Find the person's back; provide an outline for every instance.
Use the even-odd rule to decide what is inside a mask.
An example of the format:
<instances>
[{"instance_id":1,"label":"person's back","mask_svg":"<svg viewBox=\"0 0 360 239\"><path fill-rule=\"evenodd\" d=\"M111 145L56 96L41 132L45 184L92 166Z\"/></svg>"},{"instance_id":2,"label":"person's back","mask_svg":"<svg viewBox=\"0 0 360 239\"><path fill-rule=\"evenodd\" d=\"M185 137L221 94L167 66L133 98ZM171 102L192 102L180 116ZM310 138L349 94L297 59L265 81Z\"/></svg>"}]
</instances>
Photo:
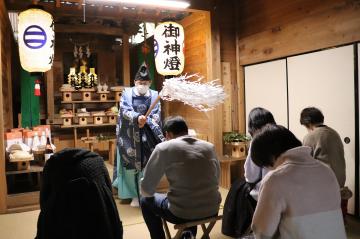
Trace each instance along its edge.
<instances>
[{"instance_id":1,"label":"person's back","mask_svg":"<svg viewBox=\"0 0 360 239\"><path fill-rule=\"evenodd\" d=\"M210 143L188 136L182 136L160 144L155 150L160 150L164 154L165 174L169 182L169 189L168 196L170 204L170 209L174 214L187 219L195 219L213 215L217 213L221 197L218 190L219 172L219 163L215 155L214 146Z\"/></svg>"},{"instance_id":2,"label":"person's back","mask_svg":"<svg viewBox=\"0 0 360 239\"><path fill-rule=\"evenodd\" d=\"M340 192L336 177L330 168L318 160L314 159L311 155L311 148L306 146L302 146L300 141L286 127L275 125L269 125L264 127L261 131L253 140L251 154L255 164L261 167L265 167L274 168L266 176L263 180L260 190L258 203L253 217L252 228L257 238L271 238L292 239L296 238L307 239L344 239L346 238L340 206Z\"/></svg>"},{"instance_id":3,"label":"person's back","mask_svg":"<svg viewBox=\"0 0 360 239\"><path fill-rule=\"evenodd\" d=\"M121 239L123 232L122 224L120 220L116 205L112 196L111 185L110 179L102 158L97 154L87 150L77 149L65 149L53 155L47 162L44 168L42 184L40 195L40 205L41 209L38 220L37 233L36 239L86 239L91 238L114 239Z\"/></svg>"},{"instance_id":4,"label":"person's back","mask_svg":"<svg viewBox=\"0 0 360 239\"><path fill-rule=\"evenodd\" d=\"M304 147L299 147L286 152L283 156L287 158L285 162L275 170L270 172L264 179L262 187L261 194L266 194L270 189L275 197L271 197L268 201L265 205L259 203L257 207L268 207L272 204L269 200L276 200L279 204L275 207L282 212L279 227L281 238L322 239L343 239L344 233L340 205L340 200L339 187L336 179L331 169L326 166L322 163L314 159L310 155L310 148ZM263 219L255 217L256 224Z\"/></svg>"},{"instance_id":5,"label":"person's back","mask_svg":"<svg viewBox=\"0 0 360 239\"><path fill-rule=\"evenodd\" d=\"M142 197L140 202L143 216L149 230L152 239L166 239L162 224L162 219L170 222L174 224L180 224L212 217L218 214L218 211L221 200L221 196L218 190L219 176L219 163L213 145L205 141L199 140L188 135L188 128L184 119L179 116L166 118L163 130L168 141L158 144L155 148L144 170L144 176L141 182L141 189ZM160 180L165 174L169 182L169 190L167 194L160 194L155 192L158 184ZM194 226L186 229L182 237L186 239L189 233L195 238L198 227Z\"/></svg>"},{"instance_id":6,"label":"person's back","mask_svg":"<svg viewBox=\"0 0 360 239\"><path fill-rule=\"evenodd\" d=\"M334 172L337 178L340 187L344 187L346 177L345 176L345 165L344 150L343 145L341 139L339 135L336 131L329 127L324 125L319 126L314 128L314 130L308 133L304 138L303 145L309 146L313 149L312 153L313 157L321 161L330 166L330 167Z\"/></svg>"}]
</instances>

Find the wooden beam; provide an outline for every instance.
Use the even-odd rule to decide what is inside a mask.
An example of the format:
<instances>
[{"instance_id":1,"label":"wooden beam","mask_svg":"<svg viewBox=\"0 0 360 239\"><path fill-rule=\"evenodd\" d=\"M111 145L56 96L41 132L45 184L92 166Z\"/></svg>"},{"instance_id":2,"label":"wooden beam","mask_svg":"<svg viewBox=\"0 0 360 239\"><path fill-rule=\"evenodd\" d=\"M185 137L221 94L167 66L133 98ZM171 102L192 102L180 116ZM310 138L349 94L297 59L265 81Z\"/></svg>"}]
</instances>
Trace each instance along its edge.
<instances>
[{"instance_id":1,"label":"wooden beam","mask_svg":"<svg viewBox=\"0 0 360 239\"><path fill-rule=\"evenodd\" d=\"M123 4L117 4L112 8L101 9L100 11L98 7L86 7L86 15L88 16L100 18L105 19L120 20L124 18L130 19L134 21L141 21L156 22L169 15L166 13L162 13L159 10L159 15L153 14L152 11L147 12L146 10L152 10L156 9L163 10L169 10L168 8L150 7L146 7L142 6L144 12L139 16L136 11L120 9L123 7ZM44 7L44 10L50 13L55 17L79 16L80 17L83 15L83 11L79 11L78 6L74 5L68 5L60 4L60 7L56 7L53 2L38 2L38 4ZM22 11L27 8L29 4L29 0L16 0L18 1L8 2L7 7L8 10L17 11ZM169 11L184 12L196 12L200 10L192 9L172 9ZM197 3L195 6L197 7L201 5ZM97 6L102 6L103 8L104 4L101 5L97 4ZM74 0L70 2L78 2ZM122 11L120 16L119 11ZM203 5L208 5L207 3Z\"/></svg>"},{"instance_id":2,"label":"wooden beam","mask_svg":"<svg viewBox=\"0 0 360 239\"><path fill-rule=\"evenodd\" d=\"M5 166L6 166L4 138L4 121L3 116L4 118L3 109L3 98L1 95L0 100L0 155L0 213L5 213L7 209L7 188ZM4 43L3 39L5 31L4 29L6 24L4 19L6 12L4 2L0 6L0 56L6 53L3 50L3 43ZM2 87L3 78L5 77L4 72L2 59L4 59L2 56L0 59L0 92L3 92L3 85ZM9 50L11 49L6 49Z\"/></svg>"},{"instance_id":3,"label":"wooden beam","mask_svg":"<svg viewBox=\"0 0 360 239\"><path fill-rule=\"evenodd\" d=\"M55 112L54 107L54 67L52 67L51 70L50 70L45 73L46 77L46 83L47 101L47 119L49 119L51 123L53 121Z\"/></svg>"},{"instance_id":4,"label":"wooden beam","mask_svg":"<svg viewBox=\"0 0 360 239\"><path fill-rule=\"evenodd\" d=\"M97 25L85 25L87 24L81 25L73 25L59 24L55 24L55 32L62 33L89 33L105 35L114 36L122 36L124 33L122 29L113 27L109 27Z\"/></svg>"},{"instance_id":5,"label":"wooden beam","mask_svg":"<svg viewBox=\"0 0 360 239\"><path fill-rule=\"evenodd\" d=\"M122 37L122 44L123 48L122 53L123 71L123 82L124 86L130 86L130 61L129 42L129 36L125 34Z\"/></svg>"}]
</instances>

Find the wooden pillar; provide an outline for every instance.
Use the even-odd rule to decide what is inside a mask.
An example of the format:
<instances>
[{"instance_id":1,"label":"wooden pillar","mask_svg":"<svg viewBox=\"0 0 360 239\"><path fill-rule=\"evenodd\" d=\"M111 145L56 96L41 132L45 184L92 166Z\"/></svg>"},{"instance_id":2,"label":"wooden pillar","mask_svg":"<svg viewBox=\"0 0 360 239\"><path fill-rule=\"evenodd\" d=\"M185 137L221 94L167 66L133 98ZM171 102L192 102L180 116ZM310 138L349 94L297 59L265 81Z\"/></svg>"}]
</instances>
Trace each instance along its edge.
<instances>
[{"instance_id":1,"label":"wooden pillar","mask_svg":"<svg viewBox=\"0 0 360 239\"><path fill-rule=\"evenodd\" d=\"M209 44L207 53L208 69L208 79L221 79L221 66L220 43L219 20L218 21L219 16L216 10L211 15L212 17L210 21L210 13L206 11L207 18L209 21L210 27L208 39ZM222 140L223 122L223 107L221 103L215 110L211 111L210 124L210 128L213 132L210 141L213 141L218 156L222 156L223 154Z\"/></svg>"},{"instance_id":2,"label":"wooden pillar","mask_svg":"<svg viewBox=\"0 0 360 239\"><path fill-rule=\"evenodd\" d=\"M4 121L3 116L4 118L3 111L3 96L1 96L0 99L0 213L5 213L7 209L7 204L6 200L7 196L7 190L5 164L5 153L4 148L5 150L4 139ZM3 85L2 87L3 78L6 77L3 72L4 72L2 59L4 59L1 55L6 53L2 51L2 49L3 45L1 43L3 43L2 38L4 37L3 35L3 31L2 26L0 26L0 92L3 92ZM4 13L4 9L0 9L0 15ZM0 19L0 23L1 21L3 19Z\"/></svg>"},{"instance_id":3,"label":"wooden pillar","mask_svg":"<svg viewBox=\"0 0 360 239\"><path fill-rule=\"evenodd\" d=\"M129 43L129 36L126 34L125 33L122 37L122 44L123 48L122 52L123 68L123 82L124 86L130 86L130 62Z\"/></svg>"},{"instance_id":4,"label":"wooden pillar","mask_svg":"<svg viewBox=\"0 0 360 239\"><path fill-rule=\"evenodd\" d=\"M239 33L239 27L237 23L235 27L236 31L236 58L237 80L237 86L238 98L237 102L239 126L239 132L244 133L246 133L246 126L245 121L246 123L245 103L245 85L244 68L240 63L240 49L238 31ZM238 23L239 21L239 13L238 6L239 8L239 4L236 0L235 5L235 22Z\"/></svg>"},{"instance_id":5,"label":"wooden pillar","mask_svg":"<svg viewBox=\"0 0 360 239\"><path fill-rule=\"evenodd\" d=\"M47 101L47 117L49 121L51 124L54 118L54 79L54 75L53 66L50 70L45 73L46 83Z\"/></svg>"}]
</instances>

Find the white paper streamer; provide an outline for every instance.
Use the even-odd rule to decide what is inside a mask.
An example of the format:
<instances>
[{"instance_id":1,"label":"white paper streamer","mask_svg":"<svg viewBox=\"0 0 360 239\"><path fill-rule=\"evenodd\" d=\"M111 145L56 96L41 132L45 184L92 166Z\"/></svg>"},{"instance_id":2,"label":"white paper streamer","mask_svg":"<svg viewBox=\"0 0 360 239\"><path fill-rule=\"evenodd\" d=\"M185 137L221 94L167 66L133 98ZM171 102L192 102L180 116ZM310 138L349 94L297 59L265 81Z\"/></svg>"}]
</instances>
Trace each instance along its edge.
<instances>
[{"instance_id":1,"label":"white paper streamer","mask_svg":"<svg viewBox=\"0 0 360 239\"><path fill-rule=\"evenodd\" d=\"M225 98L227 97L225 92L223 86L216 84L217 79L212 81L203 83L201 81L205 78L195 74L191 75L182 75L178 77L169 78L164 80L163 84L163 88L159 94L162 99L169 101L177 100L191 106L200 111L204 111L204 112L212 110L219 104L224 102ZM191 78L196 80L190 81Z\"/></svg>"}]
</instances>

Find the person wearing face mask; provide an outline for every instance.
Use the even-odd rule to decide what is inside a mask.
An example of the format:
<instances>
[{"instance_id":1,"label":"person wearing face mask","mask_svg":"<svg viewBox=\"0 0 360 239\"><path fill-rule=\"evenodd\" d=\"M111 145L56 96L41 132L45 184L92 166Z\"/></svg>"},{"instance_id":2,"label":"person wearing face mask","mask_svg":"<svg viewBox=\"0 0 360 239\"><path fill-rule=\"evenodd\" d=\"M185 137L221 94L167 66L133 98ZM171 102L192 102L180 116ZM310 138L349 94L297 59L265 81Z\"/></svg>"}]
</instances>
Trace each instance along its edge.
<instances>
[{"instance_id":1,"label":"person wearing face mask","mask_svg":"<svg viewBox=\"0 0 360 239\"><path fill-rule=\"evenodd\" d=\"M139 207L138 181L155 145L165 139L162 133L160 116L161 112L160 102L154 107L148 117L144 117L150 106L158 96L158 92L150 89L151 79L146 64L143 63L136 74L134 82L135 86L124 90L120 102L120 107L118 121L116 129L117 141L117 159L114 168L114 179L113 186L118 189L118 195L120 199L132 199L130 206Z\"/></svg>"}]
</instances>

